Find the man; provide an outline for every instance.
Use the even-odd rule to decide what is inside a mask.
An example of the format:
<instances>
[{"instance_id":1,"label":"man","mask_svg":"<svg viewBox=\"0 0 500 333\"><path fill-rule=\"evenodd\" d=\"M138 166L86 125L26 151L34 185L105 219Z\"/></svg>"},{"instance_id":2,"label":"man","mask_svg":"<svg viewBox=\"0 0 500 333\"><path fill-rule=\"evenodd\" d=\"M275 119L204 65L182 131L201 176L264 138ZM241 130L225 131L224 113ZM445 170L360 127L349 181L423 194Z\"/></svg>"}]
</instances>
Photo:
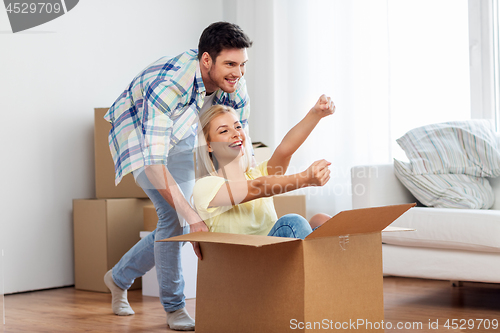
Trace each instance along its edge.
<instances>
[{"instance_id":1,"label":"man","mask_svg":"<svg viewBox=\"0 0 500 333\"><path fill-rule=\"evenodd\" d=\"M228 105L236 109L243 124L248 131L249 101L243 76L248 58L246 50L253 44L246 34L236 25L224 21L212 24L203 31L199 41L198 50L190 50L173 58L162 58L149 66L138 75L111 107L105 117L113 125L108 138L115 167L117 185L125 174L133 172L135 179L155 205L159 220L155 231L140 241L122 257L120 261L103 277L112 294L112 307L115 315L134 315L127 299L127 290L135 280L155 266L160 289L160 300L167 314L167 324L173 330L194 330L194 321L185 310L184 285L180 260L181 243L159 242L154 241L190 232L208 231L207 227L186 200L191 197L194 180L193 150L198 115L214 104ZM198 245L193 244L196 254L201 258Z\"/></svg>"}]
</instances>

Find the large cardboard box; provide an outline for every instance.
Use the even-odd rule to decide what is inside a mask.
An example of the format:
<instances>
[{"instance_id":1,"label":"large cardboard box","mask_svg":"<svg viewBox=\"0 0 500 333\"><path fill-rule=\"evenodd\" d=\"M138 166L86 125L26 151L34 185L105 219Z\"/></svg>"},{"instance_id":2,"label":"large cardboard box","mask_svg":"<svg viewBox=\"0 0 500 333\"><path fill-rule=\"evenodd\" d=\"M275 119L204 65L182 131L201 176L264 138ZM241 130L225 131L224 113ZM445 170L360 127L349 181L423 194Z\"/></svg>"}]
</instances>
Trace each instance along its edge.
<instances>
[{"instance_id":1,"label":"large cardboard box","mask_svg":"<svg viewBox=\"0 0 500 333\"><path fill-rule=\"evenodd\" d=\"M302 216L306 219L306 196L301 194L284 194L282 195L278 195L273 197L274 204L275 208L278 218L282 217L284 215L294 213Z\"/></svg>"},{"instance_id":2,"label":"large cardboard box","mask_svg":"<svg viewBox=\"0 0 500 333\"><path fill-rule=\"evenodd\" d=\"M115 184L115 177L114 164L108 144L108 135L112 125L103 118L109 108L95 108L95 115L94 137L95 155L95 176L96 198L147 198L147 196L140 186L137 185L132 174L126 175L116 187Z\"/></svg>"},{"instance_id":3,"label":"large cardboard box","mask_svg":"<svg viewBox=\"0 0 500 333\"><path fill-rule=\"evenodd\" d=\"M155 208L154 205L148 205L143 207L143 218L144 222L142 231L150 231L148 232L155 230L158 222L158 216Z\"/></svg>"},{"instance_id":4,"label":"large cardboard box","mask_svg":"<svg viewBox=\"0 0 500 333\"><path fill-rule=\"evenodd\" d=\"M197 298L196 303L196 332L313 332L327 329L334 330L373 332L383 332L384 315L381 231L414 205L401 205L361 209L341 212L310 234L305 240L273 237L214 233L195 233L171 238L163 241L200 241L203 258L198 264Z\"/></svg>"},{"instance_id":5,"label":"large cardboard box","mask_svg":"<svg viewBox=\"0 0 500 333\"><path fill-rule=\"evenodd\" d=\"M271 157L271 151L269 147L263 143L261 142L253 142L252 145L254 153L254 157L257 164L258 163L263 162Z\"/></svg>"},{"instance_id":6,"label":"large cardboard box","mask_svg":"<svg viewBox=\"0 0 500 333\"><path fill-rule=\"evenodd\" d=\"M143 206L152 204L149 199L74 199L73 204L74 235L75 275L75 289L105 292L109 292L103 281L104 274L115 265L126 252L140 240L139 234L143 226ZM140 278L132 285L133 289L140 288Z\"/></svg>"}]
</instances>

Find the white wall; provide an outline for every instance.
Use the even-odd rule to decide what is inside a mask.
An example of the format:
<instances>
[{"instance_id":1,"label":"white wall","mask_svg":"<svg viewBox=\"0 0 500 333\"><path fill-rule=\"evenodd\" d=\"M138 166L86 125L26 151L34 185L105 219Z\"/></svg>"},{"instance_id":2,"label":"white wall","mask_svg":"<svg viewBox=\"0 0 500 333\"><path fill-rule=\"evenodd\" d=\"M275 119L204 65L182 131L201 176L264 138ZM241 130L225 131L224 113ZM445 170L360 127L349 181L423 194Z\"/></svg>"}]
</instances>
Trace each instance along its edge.
<instances>
[{"instance_id":1,"label":"white wall","mask_svg":"<svg viewBox=\"0 0 500 333\"><path fill-rule=\"evenodd\" d=\"M275 142L274 127L274 110L280 101L276 101L274 88L276 67L274 61L275 39L274 41L275 8L274 1L266 0L223 0L224 12L224 19L237 24L249 35L253 42L253 46L247 50L249 59L245 75L249 94L251 99L251 115L249 119L250 135L254 142L259 141L263 142L274 149L279 142Z\"/></svg>"},{"instance_id":2,"label":"white wall","mask_svg":"<svg viewBox=\"0 0 500 333\"><path fill-rule=\"evenodd\" d=\"M0 8L0 94L2 122L1 144L2 166L2 208L0 214L0 249L4 248L5 293L70 285L74 283L73 262L72 199L95 197L93 162L93 129L94 107L109 107L123 89L140 70L163 55L173 55L196 47L200 33L211 22L223 20L222 0L145 0L141 1L121 0L84 0L62 17L24 32L12 34L6 12Z\"/></svg>"}]
</instances>

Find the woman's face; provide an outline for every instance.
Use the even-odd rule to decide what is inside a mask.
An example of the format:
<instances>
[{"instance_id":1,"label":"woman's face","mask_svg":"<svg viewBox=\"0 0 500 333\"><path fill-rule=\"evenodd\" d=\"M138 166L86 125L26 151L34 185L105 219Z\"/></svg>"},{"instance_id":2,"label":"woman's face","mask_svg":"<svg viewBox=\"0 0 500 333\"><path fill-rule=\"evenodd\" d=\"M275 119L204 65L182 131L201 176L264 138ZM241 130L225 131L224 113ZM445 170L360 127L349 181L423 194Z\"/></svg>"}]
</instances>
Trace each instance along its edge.
<instances>
[{"instance_id":1,"label":"woman's face","mask_svg":"<svg viewBox=\"0 0 500 333\"><path fill-rule=\"evenodd\" d=\"M225 113L216 117L209 123L208 144L208 151L214 153L219 160L226 159L233 159L244 155L244 150L246 137L242 125L234 114L230 113Z\"/></svg>"}]
</instances>

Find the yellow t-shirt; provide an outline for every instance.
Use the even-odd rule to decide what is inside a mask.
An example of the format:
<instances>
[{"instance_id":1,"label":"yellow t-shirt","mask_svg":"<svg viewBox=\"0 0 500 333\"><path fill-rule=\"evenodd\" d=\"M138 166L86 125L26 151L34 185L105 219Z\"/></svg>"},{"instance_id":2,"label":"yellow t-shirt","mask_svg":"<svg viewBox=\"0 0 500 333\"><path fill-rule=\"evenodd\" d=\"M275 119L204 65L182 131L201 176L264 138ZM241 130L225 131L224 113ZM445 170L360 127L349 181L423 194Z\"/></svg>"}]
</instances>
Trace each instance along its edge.
<instances>
[{"instance_id":1,"label":"yellow t-shirt","mask_svg":"<svg viewBox=\"0 0 500 333\"><path fill-rule=\"evenodd\" d=\"M209 204L213 199L220 189L225 183L225 179L221 177L211 176L207 176L196 181L193 191L193 200L195 208L200 216L205 222L211 232L217 232L243 234L263 235L267 235L276 221L277 217L272 197L260 198L240 204L232 206L224 206L208 208ZM267 176L267 161L264 161L256 167L248 171L245 176L248 180L252 180L262 176Z\"/></svg>"}]
</instances>

